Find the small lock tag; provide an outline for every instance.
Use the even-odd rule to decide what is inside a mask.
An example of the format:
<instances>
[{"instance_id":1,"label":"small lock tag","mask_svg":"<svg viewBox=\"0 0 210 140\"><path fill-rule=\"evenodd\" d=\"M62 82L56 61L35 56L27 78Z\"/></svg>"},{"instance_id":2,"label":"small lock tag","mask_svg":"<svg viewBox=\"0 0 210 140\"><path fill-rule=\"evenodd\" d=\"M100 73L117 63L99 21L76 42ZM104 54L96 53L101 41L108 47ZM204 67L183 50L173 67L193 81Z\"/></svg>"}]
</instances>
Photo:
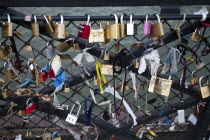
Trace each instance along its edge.
<instances>
[{"instance_id":1,"label":"small lock tag","mask_svg":"<svg viewBox=\"0 0 210 140\"><path fill-rule=\"evenodd\" d=\"M199 33L197 30L196 28L195 33L194 31L191 37L191 40L194 42L199 43L201 39L200 31Z\"/></svg>"},{"instance_id":2,"label":"small lock tag","mask_svg":"<svg viewBox=\"0 0 210 140\"><path fill-rule=\"evenodd\" d=\"M60 24L55 24L54 27L53 38L56 39L65 39L66 37L66 25L64 24L64 20L63 15L60 14L61 22Z\"/></svg>"},{"instance_id":3,"label":"small lock tag","mask_svg":"<svg viewBox=\"0 0 210 140\"><path fill-rule=\"evenodd\" d=\"M134 15L130 15L130 23L127 24L127 35L137 35L137 25L133 23L135 22L132 20L133 16Z\"/></svg>"},{"instance_id":4,"label":"small lock tag","mask_svg":"<svg viewBox=\"0 0 210 140\"><path fill-rule=\"evenodd\" d=\"M72 114L72 110L74 109L75 104L74 104L71 110L66 119L66 121L74 125L76 124L79 114L81 107L81 105L79 105L79 109L76 115Z\"/></svg>"},{"instance_id":5,"label":"small lock tag","mask_svg":"<svg viewBox=\"0 0 210 140\"><path fill-rule=\"evenodd\" d=\"M91 28L90 23L90 17L91 16L87 15L88 16L86 26L84 23L80 24L78 33L78 37L82 38L83 39L88 39L89 37Z\"/></svg>"},{"instance_id":6,"label":"small lock tag","mask_svg":"<svg viewBox=\"0 0 210 140\"><path fill-rule=\"evenodd\" d=\"M32 51L32 47L29 42L24 48L26 52L28 52Z\"/></svg>"},{"instance_id":7,"label":"small lock tag","mask_svg":"<svg viewBox=\"0 0 210 140\"><path fill-rule=\"evenodd\" d=\"M163 26L160 20L160 18L158 14L156 14L158 21L158 23L154 24L151 25L151 34L153 38L154 41L154 38L157 39L157 37L162 36L164 35Z\"/></svg>"},{"instance_id":8,"label":"small lock tag","mask_svg":"<svg viewBox=\"0 0 210 140\"><path fill-rule=\"evenodd\" d=\"M31 23L31 34L34 36L38 36L39 34L39 24L37 23L37 19L36 15L33 15L34 19L34 22Z\"/></svg>"},{"instance_id":9,"label":"small lock tag","mask_svg":"<svg viewBox=\"0 0 210 140\"><path fill-rule=\"evenodd\" d=\"M125 90L128 90L126 91L130 90L130 85L129 87L128 83L125 83Z\"/></svg>"},{"instance_id":10,"label":"small lock tag","mask_svg":"<svg viewBox=\"0 0 210 140\"><path fill-rule=\"evenodd\" d=\"M103 61L104 60L108 61L110 57L109 53L107 54L105 53L103 57Z\"/></svg>"},{"instance_id":11,"label":"small lock tag","mask_svg":"<svg viewBox=\"0 0 210 140\"><path fill-rule=\"evenodd\" d=\"M116 14L113 14L115 18L115 24L111 24L109 27L109 35L110 33L109 37L111 37L107 39L119 39L120 37L120 24L118 22L118 18ZM107 32L106 33L107 35Z\"/></svg>"},{"instance_id":12,"label":"small lock tag","mask_svg":"<svg viewBox=\"0 0 210 140\"><path fill-rule=\"evenodd\" d=\"M32 134L31 130L28 129L26 135L27 137L32 136Z\"/></svg>"},{"instance_id":13,"label":"small lock tag","mask_svg":"<svg viewBox=\"0 0 210 140\"><path fill-rule=\"evenodd\" d=\"M171 89L172 84L172 80L161 78L156 76L152 76L152 78L151 78L148 90L150 92L162 95L168 97Z\"/></svg>"},{"instance_id":14,"label":"small lock tag","mask_svg":"<svg viewBox=\"0 0 210 140\"><path fill-rule=\"evenodd\" d=\"M102 69L101 74L108 75L113 75L113 65L106 64L102 64ZM118 71L118 66L115 66L115 70ZM116 72L114 75L118 75Z\"/></svg>"},{"instance_id":15,"label":"small lock tag","mask_svg":"<svg viewBox=\"0 0 210 140\"><path fill-rule=\"evenodd\" d=\"M189 119L188 117L188 121L189 121L194 125L196 125L197 121L197 119L194 114L190 114Z\"/></svg>"},{"instance_id":16,"label":"small lock tag","mask_svg":"<svg viewBox=\"0 0 210 140\"><path fill-rule=\"evenodd\" d=\"M66 84L64 90L64 92L67 92L65 93L70 92L70 88L68 84Z\"/></svg>"},{"instance_id":17,"label":"small lock tag","mask_svg":"<svg viewBox=\"0 0 210 140\"><path fill-rule=\"evenodd\" d=\"M54 31L48 19L45 15L42 15L44 18L46 22L45 25L46 30L48 34L52 34Z\"/></svg>"},{"instance_id":18,"label":"small lock tag","mask_svg":"<svg viewBox=\"0 0 210 140\"><path fill-rule=\"evenodd\" d=\"M199 82L199 78L196 73L197 72L193 71L191 77L192 77L190 81L192 85L193 85Z\"/></svg>"},{"instance_id":19,"label":"small lock tag","mask_svg":"<svg viewBox=\"0 0 210 140\"><path fill-rule=\"evenodd\" d=\"M12 26L11 19L9 14L7 14L8 20L5 24L5 22L3 22L2 31L2 37L5 38L12 37L13 35L13 31Z\"/></svg>"},{"instance_id":20,"label":"small lock tag","mask_svg":"<svg viewBox=\"0 0 210 140\"><path fill-rule=\"evenodd\" d=\"M185 111L183 110L177 110L178 114L178 122L181 123L185 123Z\"/></svg>"},{"instance_id":21,"label":"small lock tag","mask_svg":"<svg viewBox=\"0 0 210 140\"><path fill-rule=\"evenodd\" d=\"M146 17L146 20L144 24L144 34L146 35L150 35L151 27L151 23L152 22L148 21L148 14Z\"/></svg>"}]
</instances>

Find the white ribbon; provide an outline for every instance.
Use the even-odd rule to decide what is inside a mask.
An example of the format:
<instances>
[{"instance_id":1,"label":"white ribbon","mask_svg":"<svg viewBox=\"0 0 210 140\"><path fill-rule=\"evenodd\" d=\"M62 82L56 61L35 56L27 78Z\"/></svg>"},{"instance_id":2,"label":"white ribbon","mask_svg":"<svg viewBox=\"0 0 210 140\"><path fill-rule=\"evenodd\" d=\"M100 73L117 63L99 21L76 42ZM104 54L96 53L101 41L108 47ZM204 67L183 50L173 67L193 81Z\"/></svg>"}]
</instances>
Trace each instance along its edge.
<instances>
[{"instance_id":1,"label":"white ribbon","mask_svg":"<svg viewBox=\"0 0 210 140\"><path fill-rule=\"evenodd\" d=\"M205 21L209 12L207 8L205 7L207 6L203 6L200 10L194 13L194 15L202 15L202 17L201 21Z\"/></svg>"},{"instance_id":2,"label":"white ribbon","mask_svg":"<svg viewBox=\"0 0 210 140\"><path fill-rule=\"evenodd\" d=\"M148 60L150 64L150 71L151 75L156 75L158 69L160 64L160 58L159 54L157 50L154 50L149 53L145 55L140 58L140 62L141 66L139 67L138 72L140 74L144 72L145 72L146 68L146 61L144 60Z\"/></svg>"},{"instance_id":3,"label":"white ribbon","mask_svg":"<svg viewBox=\"0 0 210 140\"><path fill-rule=\"evenodd\" d=\"M138 98L138 93L136 85L136 76L131 70L130 73L129 73L132 79L133 86L134 92L135 90L134 98L137 102Z\"/></svg>"},{"instance_id":4,"label":"white ribbon","mask_svg":"<svg viewBox=\"0 0 210 140\"><path fill-rule=\"evenodd\" d=\"M53 102L53 106L56 107L58 106L59 102L56 94L55 93L60 91L63 87L64 83L62 83L62 84L57 87L56 87L55 91L50 95L53 96L54 96Z\"/></svg>"},{"instance_id":5,"label":"white ribbon","mask_svg":"<svg viewBox=\"0 0 210 140\"><path fill-rule=\"evenodd\" d=\"M79 53L73 60L75 62L80 66L83 66L82 62L82 58L85 57L88 63L89 62L94 62L95 60L92 55L87 52L87 50L91 49L93 48L86 48L81 52L83 53Z\"/></svg>"},{"instance_id":6,"label":"white ribbon","mask_svg":"<svg viewBox=\"0 0 210 140\"><path fill-rule=\"evenodd\" d=\"M132 110L125 100L121 97L117 91L115 91L115 97L121 100L123 100L123 103L127 111L131 116L133 120L134 123L133 126L137 125L137 121L136 120L137 118ZM113 95L114 95L114 91L115 89L109 85L104 91L104 92L108 92L112 94Z\"/></svg>"},{"instance_id":7,"label":"white ribbon","mask_svg":"<svg viewBox=\"0 0 210 140\"><path fill-rule=\"evenodd\" d=\"M59 55L56 55L52 60L49 65L51 65L55 75L57 75L59 70L60 70L61 66L61 59Z\"/></svg>"}]
</instances>

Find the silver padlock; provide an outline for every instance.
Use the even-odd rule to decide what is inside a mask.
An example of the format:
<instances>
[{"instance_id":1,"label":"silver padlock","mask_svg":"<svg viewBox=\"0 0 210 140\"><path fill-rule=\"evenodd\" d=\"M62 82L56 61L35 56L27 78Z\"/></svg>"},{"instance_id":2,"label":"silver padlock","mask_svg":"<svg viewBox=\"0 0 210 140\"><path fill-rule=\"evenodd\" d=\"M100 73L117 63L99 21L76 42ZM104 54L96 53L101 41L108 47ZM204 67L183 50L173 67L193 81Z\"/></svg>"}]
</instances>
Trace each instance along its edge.
<instances>
[{"instance_id":1,"label":"silver padlock","mask_svg":"<svg viewBox=\"0 0 210 140\"><path fill-rule=\"evenodd\" d=\"M133 15L134 14L130 15L130 23L127 23L127 35L137 35L137 26L138 25L134 24L133 18Z\"/></svg>"},{"instance_id":2,"label":"silver padlock","mask_svg":"<svg viewBox=\"0 0 210 140\"><path fill-rule=\"evenodd\" d=\"M18 136L17 134L15 140L22 140L22 135L20 133Z\"/></svg>"},{"instance_id":3,"label":"silver padlock","mask_svg":"<svg viewBox=\"0 0 210 140\"><path fill-rule=\"evenodd\" d=\"M71 110L66 119L66 121L74 125L76 124L78 117L81 107L81 105L79 105L79 109L76 115L74 114L72 114L72 110L74 109L75 104L74 104Z\"/></svg>"}]
</instances>

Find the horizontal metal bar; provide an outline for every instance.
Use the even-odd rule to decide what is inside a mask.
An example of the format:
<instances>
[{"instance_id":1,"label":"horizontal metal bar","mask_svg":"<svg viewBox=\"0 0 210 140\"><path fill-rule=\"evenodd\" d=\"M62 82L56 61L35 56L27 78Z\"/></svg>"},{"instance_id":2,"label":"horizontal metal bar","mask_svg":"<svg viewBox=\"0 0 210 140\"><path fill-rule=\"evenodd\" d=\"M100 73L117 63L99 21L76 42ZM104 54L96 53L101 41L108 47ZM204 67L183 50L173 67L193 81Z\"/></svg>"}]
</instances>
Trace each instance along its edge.
<instances>
[{"instance_id":1,"label":"horizontal metal bar","mask_svg":"<svg viewBox=\"0 0 210 140\"><path fill-rule=\"evenodd\" d=\"M64 20L67 21L85 21L87 20L87 16L64 16ZM183 19L183 15L160 15L161 20L181 20ZM90 19L91 21L108 20L115 20L114 16L91 16L90 14ZM202 19L202 15L186 15L186 20L200 20ZM11 20L14 21L25 21L25 16L11 16ZM133 18L133 20L145 20L146 15L134 15ZM52 16L52 21L58 21L60 20L60 16ZM154 15L150 15L148 19L151 20L157 20L157 17ZM0 16L0 20L4 21L8 21L7 16ZM37 20L40 21L44 21L45 19L41 16L37 16ZM126 16L124 16L124 20L129 20L130 18L130 16L128 15ZM207 19L210 19L210 15L207 15ZM120 17L120 15L117 16Z\"/></svg>"}]
</instances>

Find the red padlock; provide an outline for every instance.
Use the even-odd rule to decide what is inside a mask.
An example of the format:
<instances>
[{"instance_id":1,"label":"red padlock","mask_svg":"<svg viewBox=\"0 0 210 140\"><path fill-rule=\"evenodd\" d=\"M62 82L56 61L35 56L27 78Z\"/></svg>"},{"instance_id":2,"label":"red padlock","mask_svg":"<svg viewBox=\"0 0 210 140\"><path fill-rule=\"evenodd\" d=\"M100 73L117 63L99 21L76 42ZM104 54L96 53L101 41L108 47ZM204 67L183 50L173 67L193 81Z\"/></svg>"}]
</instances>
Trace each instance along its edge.
<instances>
[{"instance_id":1,"label":"red padlock","mask_svg":"<svg viewBox=\"0 0 210 140\"><path fill-rule=\"evenodd\" d=\"M90 16L88 14L87 24L85 25L84 23L80 24L78 33L78 37L85 39L88 39L90 34L91 26L89 24L90 20Z\"/></svg>"},{"instance_id":2,"label":"red padlock","mask_svg":"<svg viewBox=\"0 0 210 140\"><path fill-rule=\"evenodd\" d=\"M48 73L44 71L40 73L42 74L40 76L41 82L45 82L48 77Z\"/></svg>"},{"instance_id":3,"label":"red padlock","mask_svg":"<svg viewBox=\"0 0 210 140\"><path fill-rule=\"evenodd\" d=\"M25 109L26 114L32 114L30 113L34 112L35 108L36 110L36 105L34 103L30 103L29 105L29 101L32 99L30 98L29 98L26 103L27 107Z\"/></svg>"},{"instance_id":4,"label":"red padlock","mask_svg":"<svg viewBox=\"0 0 210 140\"><path fill-rule=\"evenodd\" d=\"M116 139L115 135L112 135L110 139L111 140L116 140Z\"/></svg>"},{"instance_id":5,"label":"red padlock","mask_svg":"<svg viewBox=\"0 0 210 140\"><path fill-rule=\"evenodd\" d=\"M49 78L53 78L55 75L54 71L53 71L52 67L51 67L48 74L49 74Z\"/></svg>"}]
</instances>

